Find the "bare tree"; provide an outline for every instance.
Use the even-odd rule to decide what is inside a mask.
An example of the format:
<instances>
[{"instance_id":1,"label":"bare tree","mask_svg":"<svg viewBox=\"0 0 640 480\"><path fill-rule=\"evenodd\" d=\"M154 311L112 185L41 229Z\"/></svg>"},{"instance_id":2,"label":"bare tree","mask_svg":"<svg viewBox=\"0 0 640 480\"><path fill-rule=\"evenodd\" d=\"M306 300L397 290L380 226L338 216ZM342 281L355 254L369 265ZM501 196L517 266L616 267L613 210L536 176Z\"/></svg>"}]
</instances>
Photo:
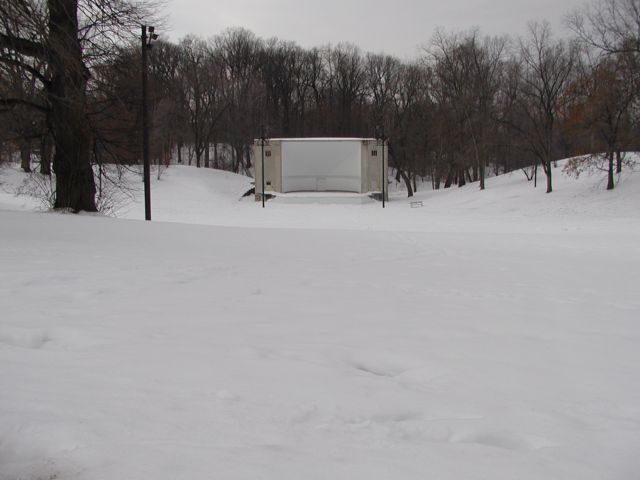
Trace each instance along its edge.
<instances>
[{"instance_id":1,"label":"bare tree","mask_svg":"<svg viewBox=\"0 0 640 480\"><path fill-rule=\"evenodd\" d=\"M333 48L328 50L327 63L330 73L329 92L330 102L334 109L334 127L336 134L344 136L354 136L362 132L362 126L359 122L361 111L365 98L366 78L364 65L360 51L356 46L348 44L340 44Z\"/></svg>"},{"instance_id":2,"label":"bare tree","mask_svg":"<svg viewBox=\"0 0 640 480\"><path fill-rule=\"evenodd\" d=\"M233 127L227 130L227 142L232 146L234 154L233 170L238 173L242 167L244 171L248 172L251 165L250 155L253 138L259 130L261 121L264 116L264 97L259 78L259 61L262 49L262 41L249 31L244 29L232 29L215 38L215 48L219 53L224 71L226 104L228 105L226 122Z\"/></svg>"},{"instance_id":3,"label":"bare tree","mask_svg":"<svg viewBox=\"0 0 640 480\"><path fill-rule=\"evenodd\" d=\"M302 49L294 43L272 39L267 42L262 52L260 64L261 76L265 90L266 100L265 110L268 115L270 131L274 134L285 136L293 136L299 132L304 121L307 86L304 81L304 58Z\"/></svg>"},{"instance_id":4,"label":"bare tree","mask_svg":"<svg viewBox=\"0 0 640 480\"><path fill-rule=\"evenodd\" d=\"M614 189L613 172L613 150L617 148L617 164L616 169L619 174L622 167L620 148L621 131L632 122L632 111L640 84L640 0L600 0L586 5L575 10L566 18L566 22L584 46L605 58L598 59L587 77L591 103L588 109L588 118L591 126L604 141L608 162L608 189Z\"/></svg>"},{"instance_id":5,"label":"bare tree","mask_svg":"<svg viewBox=\"0 0 640 480\"><path fill-rule=\"evenodd\" d=\"M164 41L159 41L154 44L149 56L149 63L150 67L149 78L151 95L152 139L151 153L156 158L158 167L158 177L160 177L163 165L167 168L172 159L173 152L178 151L179 164L181 160L181 147L189 131L188 124L188 111L185 98L185 80L181 73L183 57L181 48L177 45Z\"/></svg>"},{"instance_id":6,"label":"bare tree","mask_svg":"<svg viewBox=\"0 0 640 480\"><path fill-rule=\"evenodd\" d=\"M429 53L433 61L442 100L448 103L456 114L459 127L464 133L462 138L468 138L469 142L460 143L461 146L468 145L465 151L461 152L460 157L473 156L472 168L474 181L480 180L480 190L485 188L486 165L489 157L489 132L495 117L493 112L501 78L502 57L507 45L506 38L481 38L477 29L465 34L444 35L441 31L435 34ZM459 167L464 169L468 162L462 160L463 164Z\"/></svg>"},{"instance_id":7,"label":"bare tree","mask_svg":"<svg viewBox=\"0 0 640 480\"><path fill-rule=\"evenodd\" d=\"M567 16L566 23L582 42L606 53L640 53L640 0L598 0L575 10Z\"/></svg>"},{"instance_id":8,"label":"bare tree","mask_svg":"<svg viewBox=\"0 0 640 480\"><path fill-rule=\"evenodd\" d=\"M608 177L607 190L615 188L614 171L621 172L622 164L620 152L629 145L632 122L631 106L637 98L637 81L634 74L636 69L635 58L629 54L618 54L614 56L600 57L595 65L589 66L576 83L576 87L579 91L569 108L569 128L573 127L572 132L585 132L590 139L589 151L596 154L574 159L567 165L567 169L577 174L581 168L590 164L600 156L600 152L605 151ZM617 153L618 167L614 170L614 159Z\"/></svg>"},{"instance_id":9,"label":"bare tree","mask_svg":"<svg viewBox=\"0 0 640 480\"><path fill-rule=\"evenodd\" d=\"M560 40L554 40L548 23L531 23L529 27L529 34L527 38L520 41L520 53L522 62L520 99L523 103L521 110L528 121L526 126L519 130L524 135L532 152L541 163L547 179L547 194L553 191L552 176L552 161L554 157L554 137L558 120L558 113L569 99L566 93L579 58L577 45Z\"/></svg>"},{"instance_id":10,"label":"bare tree","mask_svg":"<svg viewBox=\"0 0 640 480\"><path fill-rule=\"evenodd\" d=\"M365 59L365 65L367 81L367 92L369 96L369 102L371 106L371 114L373 121L375 127L383 127L389 128L388 121L393 104L394 96L397 91L401 65L400 61L390 55L372 54L368 53Z\"/></svg>"},{"instance_id":11,"label":"bare tree","mask_svg":"<svg viewBox=\"0 0 640 480\"><path fill-rule=\"evenodd\" d=\"M49 0L42 2L27 0L1 0L0 8L0 62L14 64L31 73L38 79L38 85L44 95L43 103L7 98L1 100L5 106L15 101L46 113L55 146L53 166L56 176L56 191L55 208L66 208L75 211L96 211L95 185L91 163L92 147L92 136L87 117L87 87L91 76L89 68L97 58L105 54L122 33L136 24L138 8L127 3L110 0Z\"/></svg>"},{"instance_id":12,"label":"bare tree","mask_svg":"<svg viewBox=\"0 0 640 480\"><path fill-rule=\"evenodd\" d=\"M411 197L416 189L415 176L421 170L424 175L424 164L427 148L427 122L431 110L428 94L428 70L418 63L414 63L401 66L398 72L398 78L393 94L392 112L390 122L390 158L399 176L404 182L407 189L408 196ZM414 179L413 186L410 179Z\"/></svg>"},{"instance_id":13,"label":"bare tree","mask_svg":"<svg viewBox=\"0 0 640 480\"><path fill-rule=\"evenodd\" d=\"M204 153L204 167L210 167L209 151L213 133L225 110L224 75L222 62L217 52L205 42L195 37L187 37L180 43L181 59L179 71L182 78L183 96L189 117L189 123L193 137L196 159L196 167L201 167Z\"/></svg>"},{"instance_id":14,"label":"bare tree","mask_svg":"<svg viewBox=\"0 0 640 480\"><path fill-rule=\"evenodd\" d=\"M43 104L44 100L38 89L38 80L32 73L21 68L15 64L7 63L0 63L0 98L4 99L3 104L0 108L1 128L4 132L4 137L8 140L17 145L20 153L21 167L27 173L32 171L31 158L37 144L40 139L46 138L47 134L46 118L44 110L33 106ZM41 172L45 174L49 172L49 166L45 158L41 155Z\"/></svg>"}]
</instances>

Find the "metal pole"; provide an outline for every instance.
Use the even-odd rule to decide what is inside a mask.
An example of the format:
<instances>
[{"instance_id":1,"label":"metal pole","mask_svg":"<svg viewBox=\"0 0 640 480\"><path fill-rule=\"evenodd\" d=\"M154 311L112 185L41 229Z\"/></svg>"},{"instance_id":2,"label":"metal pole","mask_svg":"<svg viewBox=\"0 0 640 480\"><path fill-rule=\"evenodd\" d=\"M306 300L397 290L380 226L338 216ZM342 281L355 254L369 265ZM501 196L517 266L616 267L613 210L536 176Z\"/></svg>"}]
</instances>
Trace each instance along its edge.
<instances>
[{"instance_id":1,"label":"metal pole","mask_svg":"<svg viewBox=\"0 0 640 480\"><path fill-rule=\"evenodd\" d=\"M261 171L262 193L261 195L262 199L262 208L265 208L265 175L264 158L265 136L265 131L264 126L262 126L261 133Z\"/></svg>"},{"instance_id":2,"label":"metal pole","mask_svg":"<svg viewBox=\"0 0 640 480\"><path fill-rule=\"evenodd\" d=\"M151 221L151 203L150 180L149 142L148 119L147 90L147 25L142 25L141 39L142 53L142 119L143 141L143 168L144 184L145 206L145 221Z\"/></svg>"},{"instance_id":3,"label":"metal pole","mask_svg":"<svg viewBox=\"0 0 640 480\"><path fill-rule=\"evenodd\" d=\"M382 179L382 207L385 208L385 186L386 182L385 161L385 140L384 127L382 127L382 170L381 168L382 174L381 173Z\"/></svg>"}]
</instances>

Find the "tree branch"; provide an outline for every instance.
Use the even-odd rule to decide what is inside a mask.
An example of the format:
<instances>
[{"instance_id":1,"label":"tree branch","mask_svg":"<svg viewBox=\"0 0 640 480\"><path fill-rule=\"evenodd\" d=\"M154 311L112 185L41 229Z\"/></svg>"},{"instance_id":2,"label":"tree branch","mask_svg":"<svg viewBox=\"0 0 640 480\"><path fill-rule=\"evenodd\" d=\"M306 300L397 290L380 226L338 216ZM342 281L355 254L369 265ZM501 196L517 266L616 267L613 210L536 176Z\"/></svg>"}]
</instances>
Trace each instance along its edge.
<instances>
[{"instance_id":1,"label":"tree branch","mask_svg":"<svg viewBox=\"0 0 640 480\"><path fill-rule=\"evenodd\" d=\"M45 113L49 113L49 108L45 106L36 103L25 99L15 98L0 98L0 111L7 111L12 109L20 105L28 107L39 111Z\"/></svg>"},{"instance_id":2,"label":"tree branch","mask_svg":"<svg viewBox=\"0 0 640 480\"><path fill-rule=\"evenodd\" d=\"M0 56L0 62L4 63L8 65L12 65L24 70L30 73L41 82L45 85L47 85L51 82L39 71L35 68L18 60L11 58Z\"/></svg>"},{"instance_id":3,"label":"tree branch","mask_svg":"<svg viewBox=\"0 0 640 480\"><path fill-rule=\"evenodd\" d=\"M26 39L0 33L0 46L24 55L29 57L44 58L46 54L46 49L42 44Z\"/></svg>"}]
</instances>

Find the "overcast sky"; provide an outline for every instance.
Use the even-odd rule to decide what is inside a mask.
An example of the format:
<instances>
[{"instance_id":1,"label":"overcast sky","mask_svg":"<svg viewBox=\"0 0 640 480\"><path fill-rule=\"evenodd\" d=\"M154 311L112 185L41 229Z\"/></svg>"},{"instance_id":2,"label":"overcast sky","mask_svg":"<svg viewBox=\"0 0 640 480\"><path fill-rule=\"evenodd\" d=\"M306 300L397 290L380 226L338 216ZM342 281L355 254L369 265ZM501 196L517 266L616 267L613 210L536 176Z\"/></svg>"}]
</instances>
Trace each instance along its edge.
<instances>
[{"instance_id":1,"label":"overcast sky","mask_svg":"<svg viewBox=\"0 0 640 480\"><path fill-rule=\"evenodd\" d=\"M217 34L229 27L243 26L263 38L275 37L294 41L305 47L320 46L330 43L349 42L356 44L366 51L383 52L406 58L417 57L419 46L427 43L438 26L450 31L479 27L483 33L494 35L507 34L516 36L525 32L528 20L548 20L558 34L567 34L562 25L562 17L571 9L582 4L581 0L390 0L316 0L312 2L304 0L169 0L166 10L170 31L168 37L174 41L189 33L207 37Z\"/></svg>"}]
</instances>

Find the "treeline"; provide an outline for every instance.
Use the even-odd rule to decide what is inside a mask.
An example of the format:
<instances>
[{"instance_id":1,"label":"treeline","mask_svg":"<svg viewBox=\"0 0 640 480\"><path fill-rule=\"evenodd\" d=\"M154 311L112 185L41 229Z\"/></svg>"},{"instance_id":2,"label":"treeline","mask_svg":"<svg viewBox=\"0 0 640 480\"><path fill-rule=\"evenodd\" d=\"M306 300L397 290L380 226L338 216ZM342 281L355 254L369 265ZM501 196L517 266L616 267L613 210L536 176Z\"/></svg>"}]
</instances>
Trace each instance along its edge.
<instances>
[{"instance_id":1,"label":"treeline","mask_svg":"<svg viewBox=\"0 0 640 480\"><path fill-rule=\"evenodd\" d=\"M177 154L180 162L247 173L252 169L251 144L265 126L267 137L369 137L385 135L390 143L390 164L411 195L421 179L431 181L433 189L475 182L483 189L485 177L523 168L533 180L539 171L545 173L547 192L553 191L552 162L560 158L604 151L611 189L614 185L614 171L622 169L621 151L639 149L638 108L640 39L635 25L640 24L640 0L603 0L580 9L566 18L574 36L566 39L554 37L548 24L530 24L527 34L518 39L487 36L476 30L454 33L437 32L417 59L404 62L390 55L362 52L357 46L346 44L305 49L290 41L259 38L246 29L231 29L207 40L189 36L175 44L157 40L149 54L152 155L158 164L166 164ZM141 91L140 46L133 42L90 64L90 77L87 83L87 119L92 131L92 158L94 163L140 163ZM51 143L46 118L25 102L19 105L4 105L1 135L7 145L22 152L23 168L29 169L29 151L40 151L42 172L48 173ZM3 89L19 90L24 99L40 95L37 77L4 61L1 79Z\"/></svg>"}]
</instances>

